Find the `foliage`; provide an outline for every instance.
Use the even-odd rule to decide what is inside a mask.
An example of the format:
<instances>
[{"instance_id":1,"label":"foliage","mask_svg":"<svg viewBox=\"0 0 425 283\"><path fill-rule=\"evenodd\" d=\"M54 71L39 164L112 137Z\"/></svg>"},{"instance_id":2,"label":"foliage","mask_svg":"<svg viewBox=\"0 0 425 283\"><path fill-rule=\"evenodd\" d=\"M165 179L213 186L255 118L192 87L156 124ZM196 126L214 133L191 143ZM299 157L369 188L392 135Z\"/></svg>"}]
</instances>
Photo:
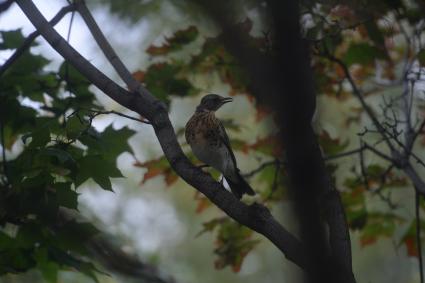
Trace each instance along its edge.
<instances>
[{"instance_id":1,"label":"foliage","mask_svg":"<svg viewBox=\"0 0 425 283\"><path fill-rule=\"evenodd\" d=\"M72 268L95 278L96 270L83 243L98 232L91 224L72 222L57 223L63 207L78 210L78 187L90 178L105 190L112 190L111 178L123 177L114 162L123 151L132 152L127 141L135 132L125 127L117 130L110 126L100 133L91 124L101 109L90 88L90 82L65 62L55 71L45 71L49 61L41 55L27 52L0 77L0 120L3 151L16 151L16 157L2 160L0 206L0 253L8 256L0 258L0 274L22 272L36 267L49 282L56 282L58 270ZM366 150L365 143L378 150L385 141L375 139L378 129L371 127L363 105L354 103L347 107L345 103L353 98L353 82L360 88L367 101L384 101L372 106L371 112L376 114L390 137L401 140L398 90L391 87L399 82L406 83L408 75L400 71L408 63L425 65L425 54L421 38L424 28L421 6L402 1L362 1L359 7L350 1L345 4L324 1L320 4L302 1L302 15L311 22L303 26L303 36L311 46L311 60L319 99L336 104L342 118L329 121L330 126L316 122L317 135L329 169L341 193L350 229L358 231L361 244L364 248L382 238L396 237L398 225L407 225L408 229L398 241L402 247L406 247L409 255L417 256L416 229L412 218L398 213L398 203L391 197L395 191L408 190L411 183L407 176L386 160L376 161L374 153ZM192 77L217 75L229 88L229 95L245 95L254 108L257 124L273 121L273 113L255 99L248 74L222 43L222 33L206 35L196 24L192 23L164 38L163 44L152 44L146 50L153 62L132 74L163 102L170 103L175 96L184 97L199 94L199 87ZM285 147L279 141L279 133L275 128L250 140L237 139L231 135L241 129L238 121L225 122L233 148L238 154L247 155L258 161L258 168L244 173L258 194L254 200L272 207L287 199L284 154ZM204 223L204 228L200 233L215 233L215 267L221 269L229 266L237 273L240 269L244 258L259 243L250 230L220 215ZM271 59L277 51L273 43L273 35L268 32L256 33L254 27L258 22L267 29L268 21L262 22L264 10L252 1L237 1L241 5L256 10L260 16L245 19L236 25L248 38L247 45ZM166 186L172 187L178 179L165 157L161 156L151 160L136 161L134 165L146 169L141 185L158 176L163 176ZM163 1L146 1L133 6L123 1L106 1L113 12L138 20L149 11L159 13ZM14 50L21 45L24 39L20 30L1 31L0 50ZM203 196L195 193L196 211L199 215L211 208L210 202ZM421 102L413 99L413 114L420 118L425 117ZM342 158L350 156L352 171L339 175L344 162ZM386 207L378 209L368 202L376 196ZM188 60L177 60L179 52L192 54ZM172 4L167 1L167 5L190 7L185 1ZM408 41L414 36L420 41L417 46ZM212 169L206 169L218 180L219 174ZM358 147L362 149L346 155L345 151ZM352 78L351 82L340 62L345 65ZM379 97L385 91L389 91L385 101ZM421 79L421 76L409 80L412 85ZM418 151L423 150L424 142L418 144ZM196 162L192 154L187 150L189 158ZM177 129L180 138L184 129Z\"/></svg>"},{"instance_id":2,"label":"foliage","mask_svg":"<svg viewBox=\"0 0 425 283\"><path fill-rule=\"evenodd\" d=\"M312 22L303 29L305 39L311 43L312 62L318 94L341 105L353 98L353 92L343 67L331 58L338 58L351 74L353 81L363 92L365 96L379 97L384 89L393 92L390 86L373 87L375 81L403 82L399 69L407 60L411 62L417 58L419 63L423 65L424 50L408 44L412 33L422 34L424 27L417 16L421 7L396 1L378 1L359 7L349 2L343 5L329 1L316 5L309 2L302 5L302 13ZM389 165L384 161L375 164L368 161L374 153L363 149L329 160L328 167L341 191L350 229L360 231L360 244L364 246L371 245L381 237L396 237L396 228L413 220L400 216L396 210L399 206L392 197L394 190L408 189L409 179L394 166ZM221 32L214 36L204 35L194 25L176 31L172 36L166 36L164 45L148 47L147 52L158 60L176 67L175 74L181 77L218 75L222 82L228 85L230 95L247 95L257 111L257 123L268 117L273 118L273 114L262 105L258 105L251 92L250 79L239 62L223 46ZM256 137L255 142L232 138L232 132L240 128L236 123L236 129L227 127L233 148L240 153L257 157L259 169L246 174L259 195L259 201L270 205L287 199L285 191L286 178L284 164L272 160L283 160L284 146L279 143L279 133L272 129L268 135ZM354 148L360 139L360 147L366 142L376 143L377 148L383 142L373 136L377 131L365 123L366 112L362 106L354 105L349 108L342 121L330 121L331 127L322 129L319 121L318 139L325 156L332 157ZM252 33L254 23L258 18L247 18L236 24L240 31L247 35L250 46L268 57L274 57L273 34L265 31L260 35ZM395 114L400 104L392 103L397 100L396 95L388 95L381 105L373 105L373 111L387 130L399 139L396 128L401 119ZM159 159L139 162L135 165L148 168L142 183L155 176L163 175L167 186L172 186L174 180L170 166L161 156ZM351 157L353 166L350 176L340 177L337 173L346 155ZM205 223L202 233L226 227L224 218L217 218ZM230 251L226 250L226 255L216 253L218 257L216 267L221 268L229 264L236 271ZM193 55L188 61L184 62L167 59L177 50L185 50ZM202 213L210 208L210 202L204 197L196 194L194 199L198 202L196 213ZM416 255L412 250L416 238L406 236L400 243L406 245L410 255ZM383 210L377 209L372 205L368 205L369 198L377 198L388 207ZM194 37L201 37L200 50L192 51ZM341 136L345 128L349 128L356 134ZM188 80L190 89L198 89L195 84ZM246 254L240 249L238 258L243 259ZM254 4L255 9L261 14L261 8ZM418 118L424 112L418 107ZM150 73L156 62L145 72ZM221 242L219 232L216 243ZM164 77L163 81L165 86L168 79ZM208 171L217 174L213 169Z\"/></svg>"},{"instance_id":3,"label":"foliage","mask_svg":"<svg viewBox=\"0 0 425 283\"><path fill-rule=\"evenodd\" d=\"M0 274L24 272L33 268L39 269L48 282L57 282L57 274L59 270L70 269L79 271L96 280L97 269L88 258L89 254L85 244L99 231L91 224L64 219L63 208L78 210L78 187L88 179L92 179L103 189L112 190L110 178L122 177L121 172L116 168L115 159L124 151L131 151L126 140L135 133L127 127L117 130L109 126L101 133L91 126L97 112L101 109L89 87L91 83L65 62L57 71L45 71L45 66L50 62L42 56L27 52L1 76L0 91L0 117L3 151L7 150L18 151L17 156L12 159L3 160L1 164L0 199L0 254ZM1 50L13 50L21 45L24 38L20 30L1 32L2 40L0 46ZM15 150L16 146L22 146L21 150Z\"/></svg>"}]
</instances>

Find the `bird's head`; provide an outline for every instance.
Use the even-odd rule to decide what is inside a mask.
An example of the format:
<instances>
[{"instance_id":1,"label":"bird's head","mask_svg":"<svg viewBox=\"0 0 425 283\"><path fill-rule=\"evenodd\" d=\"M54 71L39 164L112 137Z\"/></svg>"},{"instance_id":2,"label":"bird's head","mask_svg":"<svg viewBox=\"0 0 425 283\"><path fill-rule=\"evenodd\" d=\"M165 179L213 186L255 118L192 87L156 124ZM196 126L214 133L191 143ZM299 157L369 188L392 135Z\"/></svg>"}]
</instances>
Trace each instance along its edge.
<instances>
[{"instance_id":1,"label":"bird's head","mask_svg":"<svg viewBox=\"0 0 425 283\"><path fill-rule=\"evenodd\" d=\"M233 99L229 97L223 97L219 95L215 94L208 94L203 97L200 103L197 108L197 111L215 111L219 109L220 107L226 103L231 102Z\"/></svg>"}]
</instances>

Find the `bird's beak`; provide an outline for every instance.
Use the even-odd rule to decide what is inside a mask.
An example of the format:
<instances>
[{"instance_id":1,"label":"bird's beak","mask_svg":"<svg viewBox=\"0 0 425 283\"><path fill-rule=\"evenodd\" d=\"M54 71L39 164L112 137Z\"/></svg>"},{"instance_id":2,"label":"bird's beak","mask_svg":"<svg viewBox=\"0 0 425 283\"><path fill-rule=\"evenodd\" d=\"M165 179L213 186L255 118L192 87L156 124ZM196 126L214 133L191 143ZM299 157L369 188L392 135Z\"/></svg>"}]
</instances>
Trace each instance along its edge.
<instances>
[{"instance_id":1,"label":"bird's beak","mask_svg":"<svg viewBox=\"0 0 425 283\"><path fill-rule=\"evenodd\" d=\"M233 100L233 98L229 97L225 97L227 98L223 98L222 101L221 99L222 105L226 103L234 101Z\"/></svg>"}]
</instances>

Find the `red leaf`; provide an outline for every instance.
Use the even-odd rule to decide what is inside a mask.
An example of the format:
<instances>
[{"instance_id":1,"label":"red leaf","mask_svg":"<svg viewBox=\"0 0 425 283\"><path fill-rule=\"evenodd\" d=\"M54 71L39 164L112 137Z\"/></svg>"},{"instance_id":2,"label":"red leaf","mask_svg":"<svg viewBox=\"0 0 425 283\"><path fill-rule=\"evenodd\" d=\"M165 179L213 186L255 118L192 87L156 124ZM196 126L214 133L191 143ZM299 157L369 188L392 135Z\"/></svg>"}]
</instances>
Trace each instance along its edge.
<instances>
[{"instance_id":1,"label":"red leaf","mask_svg":"<svg viewBox=\"0 0 425 283\"><path fill-rule=\"evenodd\" d=\"M269 107L262 105L258 105L256 108L256 115L255 120L257 123L259 122L272 113L271 109Z\"/></svg>"},{"instance_id":2,"label":"red leaf","mask_svg":"<svg viewBox=\"0 0 425 283\"><path fill-rule=\"evenodd\" d=\"M165 54L169 51L170 47L167 43L163 45L158 47L153 45L149 46L146 50L146 52L152 55L161 55Z\"/></svg>"},{"instance_id":3,"label":"red leaf","mask_svg":"<svg viewBox=\"0 0 425 283\"><path fill-rule=\"evenodd\" d=\"M409 236L404 239L404 242L406 246L408 255L414 257L418 257L418 254L416 242L415 238L413 236Z\"/></svg>"},{"instance_id":4,"label":"red leaf","mask_svg":"<svg viewBox=\"0 0 425 283\"><path fill-rule=\"evenodd\" d=\"M364 246L370 245L376 242L376 237L374 236L362 236L360 239L360 243L361 247L366 247Z\"/></svg>"},{"instance_id":5,"label":"red leaf","mask_svg":"<svg viewBox=\"0 0 425 283\"><path fill-rule=\"evenodd\" d=\"M165 38L166 42L160 46L156 46L152 45L147 48L146 52L154 56L160 55L164 55L170 52L179 50L183 48L187 44L195 40L199 33L198 29L194 26L189 26L188 28L181 30L177 31L169 38Z\"/></svg>"}]
</instances>

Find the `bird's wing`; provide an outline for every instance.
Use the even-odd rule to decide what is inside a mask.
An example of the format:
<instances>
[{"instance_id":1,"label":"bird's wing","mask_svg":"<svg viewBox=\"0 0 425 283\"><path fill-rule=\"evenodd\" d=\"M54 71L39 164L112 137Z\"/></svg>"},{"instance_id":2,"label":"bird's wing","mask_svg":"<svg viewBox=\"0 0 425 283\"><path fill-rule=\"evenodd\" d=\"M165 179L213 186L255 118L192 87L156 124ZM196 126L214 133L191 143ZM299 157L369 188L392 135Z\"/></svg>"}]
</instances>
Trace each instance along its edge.
<instances>
[{"instance_id":1,"label":"bird's wing","mask_svg":"<svg viewBox=\"0 0 425 283\"><path fill-rule=\"evenodd\" d=\"M219 129L219 133L220 139L226 147L232 159L234 165L237 169L237 165L235 156L231 147L229 138L224 127L222 123L218 120Z\"/></svg>"}]
</instances>

